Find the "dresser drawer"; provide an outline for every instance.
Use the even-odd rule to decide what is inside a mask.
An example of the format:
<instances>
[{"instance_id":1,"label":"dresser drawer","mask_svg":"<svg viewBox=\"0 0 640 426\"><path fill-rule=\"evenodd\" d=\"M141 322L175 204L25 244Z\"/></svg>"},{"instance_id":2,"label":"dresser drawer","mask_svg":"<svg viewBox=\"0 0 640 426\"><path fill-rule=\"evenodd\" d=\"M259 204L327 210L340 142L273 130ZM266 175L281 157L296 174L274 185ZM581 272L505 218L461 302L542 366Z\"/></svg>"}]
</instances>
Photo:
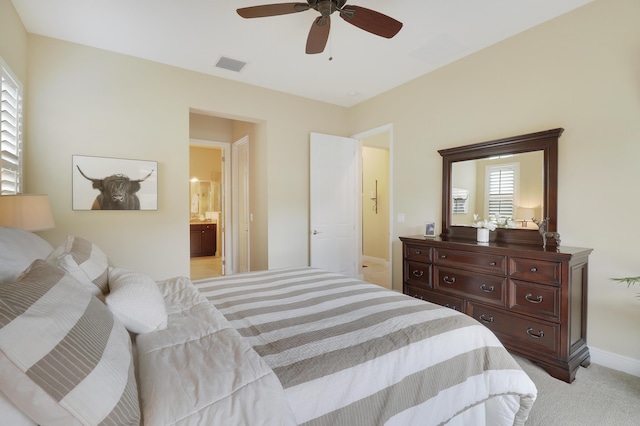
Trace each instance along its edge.
<instances>
[{"instance_id":1,"label":"dresser drawer","mask_svg":"<svg viewBox=\"0 0 640 426\"><path fill-rule=\"evenodd\" d=\"M431 249L428 247L410 244L405 244L405 259L410 260L427 263L431 263L431 259L430 254Z\"/></svg>"},{"instance_id":2,"label":"dresser drawer","mask_svg":"<svg viewBox=\"0 0 640 426\"><path fill-rule=\"evenodd\" d=\"M464 300L453 296L445 295L417 287L407 286L405 289L405 293L413 297L447 307L456 310L460 312L464 312Z\"/></svg>"},{"instance_id":3,"label":"dresser drawer","mask_svg":"<svg viewBox=\"0 0 640 426\"><path fill-rule=\"evenodd\" d=\"M432 265L423 263L415 262L405 261L405 265L404 276L405 283L413 285L424 286L431 288L431 271Z\"/></svg>"},{"instance_id":4,"label":"dresser drawer","mask_svg":"<svg viewBox=\"0 0 640 426\"><path fill-rule=\"evenodd\" d=\"M543 285L527 282L515 280L509 280L509 306L513 311L528 314L547 317L552 320L559 320L560 304L560 287L555 286Z\"/></svg>"},{"instance_id":5,"label":"dresser drawer","mask_svg":"<svg viewBox=\"0 0 640 426\"><path fill-rule=\"evenodd\" d=\"M503 275L506 274L506 256L471 252L438 248L434 248L434 264L479 271L499 274Z\"/></svg>"},{"instance_id":6,"label":"dresser drawer","mask_svg":"<svg viewBox=\"0 0 640 426\"><path fill-rule=\"evenodd\" d=\"M534 281L544 282L554 284L559 284L561 281L561 263L559 262L546 261L531 259L512 257L510 260L510 275L515 278Z\"/></svg>"},{"instance_id":7,"label":"dresser drawer","mask_svg":"<svg viewBox=\"0 0 640 426\"><path fill-rule=\"evenodd\" d=\"M482 274L467 271L450 269L441 267L435 267L433 287L445 293L459 296L468 299L472 299L501 306L506 306L506 278L502 277Z\"/></svg>"},{"instance_id":8,"label":"dresser drawer","mask_svg":"<svg viewBox=\"0 0 640 426\"><path fill-rule=\"evenodd\" d=\"M530 318L513 315L506 311L471 303L469 307L470 315L495 333L506 347L510 343L517 346L519 350L523 350L527 346L550 353L554 355L558 355L559 347L560 325Z\"/></svg>"}]
</instances>

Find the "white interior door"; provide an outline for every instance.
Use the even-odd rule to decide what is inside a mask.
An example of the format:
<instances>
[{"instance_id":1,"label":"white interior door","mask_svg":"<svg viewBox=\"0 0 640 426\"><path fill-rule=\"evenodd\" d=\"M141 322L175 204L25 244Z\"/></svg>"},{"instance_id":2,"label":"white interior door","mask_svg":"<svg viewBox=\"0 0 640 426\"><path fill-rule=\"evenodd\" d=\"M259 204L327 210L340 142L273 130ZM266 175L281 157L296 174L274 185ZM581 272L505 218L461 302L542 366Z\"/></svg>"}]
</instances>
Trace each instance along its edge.
<instances>
[{"instance_id":1,"label":"white interior door","mask_svg":"<svg viewBox=\"0 0 640 426\"><path fill-rule=\"evenodd\" d=\"M229 239L227 237L227 230L231 229L230 224L230 210L230 197L231 193L230 188L231 179L230 178L230 168L227 162L230 157L230 153L231 149L229 144L225 144L222 148L223 152L221 164L221 173L222 179L221 192L222 207L221 211L222 219L218 226L218 232L221 236L220 241L220 254L222 259L221 264L221 274L226 276L227 270L226 265L229 260L232 259L231 252L229 249L230 245Z\"/></svg>"},{"instance_id":2,"label":"white interior door","mask_svg":"<svg viewBox=\"0 0 640 426\"><path fill-rule=\"evenodd\" d=\"M250 271L250 221L249 198L249 140L247 136L233 143L232 187L233 194L232 198L233 222L233 244L234 250L233 273L245 272Z\"/></svg>"},{"instance_id":3,"label":"white interior door","mask_svg":"<svg viewBox=\"0 0 640 426\"><path fill-rule=\"evenodd\" d=\"M358 141L355 139L315 133L311 133L310 138L310 262L312 266L354 277L358 277L359 267L360 235L358 218L360 205L360 182L358 162L360 157Z\"/></svg>"}]
</instances>

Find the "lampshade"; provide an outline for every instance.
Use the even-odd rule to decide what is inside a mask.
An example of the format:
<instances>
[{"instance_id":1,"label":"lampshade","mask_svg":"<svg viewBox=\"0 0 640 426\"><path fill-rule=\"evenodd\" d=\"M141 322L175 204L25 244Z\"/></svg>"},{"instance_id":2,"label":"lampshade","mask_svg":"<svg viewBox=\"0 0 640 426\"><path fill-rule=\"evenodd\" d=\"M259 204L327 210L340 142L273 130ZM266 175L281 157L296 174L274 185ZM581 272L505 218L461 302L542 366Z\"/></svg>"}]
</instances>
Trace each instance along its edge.
<instances>
[{"instance_id":1,"label":"lampshade","mask_svg":"<svg viewBox=\"0 0 640 426\"><path fill-rule=\"evenodd\" d=\"M29 231L39 231L53 228L55 225L49 200L47 195L22 194L16 195L6 195L0 196L0 226L20 228Z\"/></svg>"},{"instance_id":2,"label":"lampshade","mask_svg":"<svg viewBox=\"0 0 640 426\"><path fill-rule=\"evenodd\" d=\"M530 220L535 217L535 213L534 208L530 208L518 207L516 211L516 217L517 219Z\"/></svg>"}]
</instances>

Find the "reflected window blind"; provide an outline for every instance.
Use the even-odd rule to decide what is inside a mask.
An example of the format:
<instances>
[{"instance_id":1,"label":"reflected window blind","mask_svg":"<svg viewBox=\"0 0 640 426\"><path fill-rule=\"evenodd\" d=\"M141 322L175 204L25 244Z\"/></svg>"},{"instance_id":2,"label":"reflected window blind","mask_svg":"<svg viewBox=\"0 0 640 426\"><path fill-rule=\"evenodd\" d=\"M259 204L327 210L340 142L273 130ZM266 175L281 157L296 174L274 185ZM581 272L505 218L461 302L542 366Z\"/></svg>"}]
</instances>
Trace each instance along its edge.
<instances>
[{"instance_id":1,"label":"reflected window blind","mask_svg":"<svg viewBox=\"0 0 640 426\"><path fill-rule=\"evenodd\" d=\"M514 166L510 165L506 166L495 166L489 167L488 180L488 215L498 217L511 216L513 218L515 201L516 175L516 170Z\"/></svg>"},{"instance_id":2,"label":"reflected window blind","mask_svg":"<svg viewBox=\"0 0 640 426\"><path fill-rule=\"evenodd\" d=\"M22 159L22 85L4 61L0 57L0 75L1 79L0 94L0 158L1 174L0 191L2 195L21 193L22 189L21 175Z\"/></svg>"},{"instance_id":3,"label":"reflected window blind","mask_svg":"<svg viewBox=\"0 0 640 426\"><path fill-rule=\"evenodd\" d=\"M454 214L464 214L468 213L468 201L469 195L467 189L456 188L452 188L452 197L453 201L452 206L453 207L452 212Z\"/></svg>"}]
</instances>

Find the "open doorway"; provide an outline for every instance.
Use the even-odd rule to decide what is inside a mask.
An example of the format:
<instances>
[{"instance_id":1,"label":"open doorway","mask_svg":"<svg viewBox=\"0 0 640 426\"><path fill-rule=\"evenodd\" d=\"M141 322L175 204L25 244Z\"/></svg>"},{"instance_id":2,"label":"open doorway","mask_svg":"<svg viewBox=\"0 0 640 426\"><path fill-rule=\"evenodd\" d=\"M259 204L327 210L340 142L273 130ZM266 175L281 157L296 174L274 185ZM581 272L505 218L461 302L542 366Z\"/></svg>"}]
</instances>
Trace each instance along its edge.
<instances>
[{"instance_id":1,"label":"open doorway","mask_svg":"<svg viewBox=\"0 0 640 426\"><path fill-rule=\"evenodd\" d=\"M391 289L392 285L391 260L391 223L392 189L391 180L392 130L391 126L385 126L357 136L361 143L362 149L362 216L361 220L362 230L362 276L364 280Z\"/></svg>"},{"instance_id":2,"label":"open doorway","mask_svg":"<svg viewBox=\"0 0 640 426\"><path fill-rule=\"evenodd\" d=\"M195 280L225 275L225 250L227 211L227 191L228 181L225 164L225 160L229 155L229 144L223 143L191 139L189 148L190 156L189 200L190 224L190 279Z\"/></svg>"}]
</instances>

